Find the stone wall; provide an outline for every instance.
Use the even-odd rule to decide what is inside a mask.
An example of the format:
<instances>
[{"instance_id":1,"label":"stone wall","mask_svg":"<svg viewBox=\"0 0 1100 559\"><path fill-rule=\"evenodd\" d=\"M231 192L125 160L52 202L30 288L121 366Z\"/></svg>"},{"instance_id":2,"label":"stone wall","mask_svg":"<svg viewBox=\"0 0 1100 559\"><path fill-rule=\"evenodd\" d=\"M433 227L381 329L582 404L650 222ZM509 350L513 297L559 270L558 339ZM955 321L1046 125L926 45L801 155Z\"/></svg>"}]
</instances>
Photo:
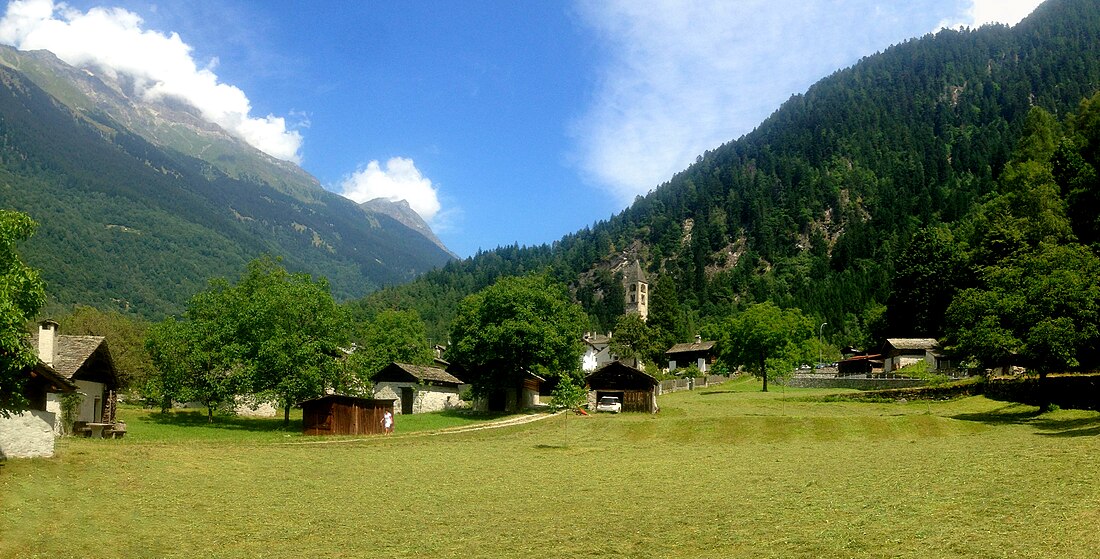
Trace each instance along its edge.
<instances>
[{"instance_id":1,"label":"stone wall","mask_svg":"<svg viewBox=\"0 0 1100 559\"><path fill-rule=\"evenodd\" d=\"M411 387L414 391L413 413L423 413L441 411L465 407L466 403L460 398L460 387L423 386L407 382L380 382L374 386L374 398L395 400L395 413L400 414L402 409L401 402L401 388Z\"/></svg>"},{"instance_id":2,"label":"stone wall","mask_svg":"<svg viewBox=\"0 0 1100 559\"><path fill-rule=\"evenodd\" d=\"M49 412L37 410L29 410L6 418L0 417L0 458L18 458L51 457L54 453L54 445L55 437L54 433L55 415Z\"/></svg>"},{"instance_id":3,"label":"stone wall","mask_svg":"<svg viewBox=\"0 0 1100 559\"><path fill-rule=\"evenodd\" d=\"M789 379L787 386L797 388L840 388L862 390L879 390L918 387L926 385L926 381L918 379L890 378L868 378L838 377L831 375L796 375Z\"/></svg>"}]
</instances>

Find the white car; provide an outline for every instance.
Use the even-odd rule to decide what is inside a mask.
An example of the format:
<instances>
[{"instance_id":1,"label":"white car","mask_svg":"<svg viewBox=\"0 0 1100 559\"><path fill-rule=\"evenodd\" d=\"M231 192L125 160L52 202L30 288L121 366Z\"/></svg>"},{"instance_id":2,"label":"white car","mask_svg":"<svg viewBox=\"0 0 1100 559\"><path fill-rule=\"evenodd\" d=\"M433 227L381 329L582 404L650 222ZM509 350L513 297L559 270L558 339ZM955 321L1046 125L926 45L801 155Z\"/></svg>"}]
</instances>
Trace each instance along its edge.
<instances>
[{"instance_id":1,"label":"white car","mask_svg":"<svg viewBox=\"0 0 1100 559\"><path fill-rule=\"evenodd\" d=\"M622 410L622 404L618 397L604 396L599 401L596 407L596 411L599 412L620 413Z\"/></svg>"}]
</instances>

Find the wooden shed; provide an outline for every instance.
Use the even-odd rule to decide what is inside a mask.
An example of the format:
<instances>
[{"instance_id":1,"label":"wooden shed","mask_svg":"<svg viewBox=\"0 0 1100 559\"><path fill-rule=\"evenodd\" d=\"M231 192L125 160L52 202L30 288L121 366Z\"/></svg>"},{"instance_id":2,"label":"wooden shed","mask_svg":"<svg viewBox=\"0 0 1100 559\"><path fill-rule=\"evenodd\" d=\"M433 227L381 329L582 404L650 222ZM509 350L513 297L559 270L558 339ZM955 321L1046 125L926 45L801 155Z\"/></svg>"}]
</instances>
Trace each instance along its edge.
<instances>
[{"instance_id":1,"label":"wooden shed","mask_svg":"<svg viewBox=\"0 0 1100 559\"><path fill-rule=\"evenodd\" d=\"M383 414L387 411L394 412L394 399L371 399L341 395L329 395L300 403L303 410L303 432L307 435L347 435L380 434L384 432L382 424Z\"/></svg>"},{"instance_id":2,"label":"wooden shed","mask_svg":"<svg viewBox=\"0 0 1100 559\"><path fill-rule=\"evenodd\" d=\"M614 361L596 370L586 377L589 407L593 409L601 397L613 396L621 399L623 412L643 412L654 413L658 411L656 398L659 381L643 371L618 361Z\"/></svg>"}]
</instances>

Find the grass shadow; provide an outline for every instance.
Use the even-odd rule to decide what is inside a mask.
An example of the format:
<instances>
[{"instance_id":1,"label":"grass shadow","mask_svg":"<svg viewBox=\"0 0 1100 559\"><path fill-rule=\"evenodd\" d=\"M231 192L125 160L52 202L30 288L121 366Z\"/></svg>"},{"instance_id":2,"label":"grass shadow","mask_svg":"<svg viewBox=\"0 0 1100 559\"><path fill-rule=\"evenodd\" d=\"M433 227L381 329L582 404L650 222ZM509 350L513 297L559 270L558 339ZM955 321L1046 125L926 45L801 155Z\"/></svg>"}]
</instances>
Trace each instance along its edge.
<instances>
[{"instance_id":1,"label":"grass shadow","mask_svg":"<svg viewBox=\"0 0 1100 559\"><path fill-rule=\"evenodd\" d=\"M987 412L958 414L950 417L957 420L979 422L991 425L1026 425L1034 427L1040 431L1039 435L1057 437L1100 436L1100 415L1094 415L1090 417L1066 417L1062 418L1043 413L1036 407L1019 404L1010 404Z\"/></svg>"},{"instance_id":2,"label":"grass shadow","mask_svg":"<svg viewBox=\"0 0 1100 559\"><path fill-rule=\"evenodd\" d=\"M726 389L723 390L709 390L697 391L698 394L703 396L725 394L732 394L740 392L736 390Z\"/></svg>"},{"instance_id":3,"label":"grass shadow","mask_svg":"<svg viewBox=\"0 0 1100 559\"><path fill-rule=\"evenodd\" d=\"M152 413L137 421L146 421L160 425L183 427L199 427L256 432L268 432L291 431L302 432L302 420L293 418L288 425L284 426L284 421L281 417L275 418L262 418L226 415L214 415L212 423L208 418L206 411L187 411L182 410L166 413Z\"/></svg>"}]
</instances>

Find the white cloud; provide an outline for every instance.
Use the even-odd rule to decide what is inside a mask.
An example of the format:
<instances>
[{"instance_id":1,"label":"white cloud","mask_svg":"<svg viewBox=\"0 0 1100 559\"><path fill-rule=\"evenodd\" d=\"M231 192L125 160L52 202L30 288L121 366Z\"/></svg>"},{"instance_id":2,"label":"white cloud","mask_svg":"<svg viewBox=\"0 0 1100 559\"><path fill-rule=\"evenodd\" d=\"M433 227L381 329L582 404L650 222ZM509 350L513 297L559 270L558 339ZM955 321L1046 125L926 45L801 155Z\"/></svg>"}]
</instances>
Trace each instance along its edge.
<instances>
[{"instance_id":1,"label":"white cloud","mask_svg":"<svg viewBox=\"0 0 1100 559\"><path fill-rule=\"evenodd\" d=\"M965 17L969 26L995 20L1014 24L1039 4L1040 0L910 0L902 3L877 0L736 0L575 0L580 23L594 31L597 39L594 60L598 80L587 108L571 126L577 152L572 155L587 180L612 192L622 204L654 188L691 164L700 154L751 131L793 94L801 93L818 80L888 46L922 34L949 13L964 13L958 6L968 6Z\"/></svg>"},{"instance_id":2,"label":"white cloud","mask_svg":"<svg viewBox=\"0 0 1100 559\"><path fill-rule=\"evenodd\" d=\"M976 28L988 23L1000 23L1012 26L1018 23L1033 11L1044 0L971 0L970 5L964 12L963 18L949 18L941 21L937 28L954 28L965 27Z\"/></svg>"},{"instance_id":3,"label":"white cloud","mask_svg":"<svg viewBox=\"0 0 1100 559\"><path fill-rule=\"evenodd\" d=\"M143 22L140 16L124 9L95 7L84 12L50 0L12 0L0 24L0 42L25 50L45 49L50 51L69 64L96 68L113 76L121 74L132 78L140 94L150 100L162 97L175 97L185 100L199 110L203 116L273 157L299 163L302 138L298 131L288 129L284 118L271 115L264 117L251 117L251 104L244 92L237 87L219 82L215 72L216 58L202 68L192 58L192 49L175 33L167 34L142 28Z\"/></svg>"},{"instance_id":4,"label":"white cloud","mask_svg":"<svg viewBox=\"0 0 1100 559\"><path fill-rule=\"evenodd\" d=\"M439 213L441 206L436 188L433 187L431 180L427 178L416 168L413 159L394 157L387 161L384 170L378 161L370 161L367 165L344 179L341 185L344 196L359 203L378 198L385 198L392 201L406 200L412 209L430 224Z\"/></svg>"}]
</instances>

